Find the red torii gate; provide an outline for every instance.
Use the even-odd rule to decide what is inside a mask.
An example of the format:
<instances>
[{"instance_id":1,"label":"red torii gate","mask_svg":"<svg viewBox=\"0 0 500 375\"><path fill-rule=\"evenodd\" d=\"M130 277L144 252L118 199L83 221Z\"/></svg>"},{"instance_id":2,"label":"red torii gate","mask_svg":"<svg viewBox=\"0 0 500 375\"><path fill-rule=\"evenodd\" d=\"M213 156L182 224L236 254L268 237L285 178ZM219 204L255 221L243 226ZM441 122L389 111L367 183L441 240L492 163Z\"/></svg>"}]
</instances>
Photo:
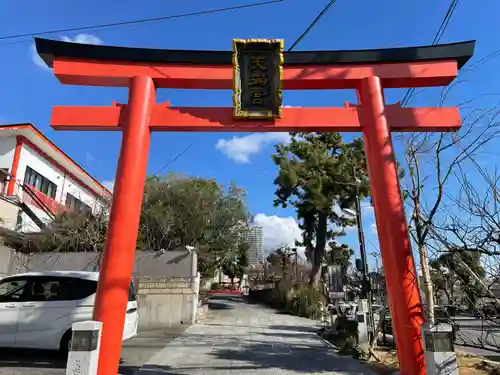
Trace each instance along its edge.
<instances>
[{"instance_id":1,"label":"red torii gate","mask_svg":"<svg viewBox=\"0 0 500 375\"><path fill-rule=\"evenodd\" d=\"M420 132L455 131L461 126L458 108L401 108L399 104L385 106L383 88L438 86L448 85L457 75L459 70L473 54L474 42L432 46L377 50L341 51L284 52L283 90L320 89L356 89L360 105L341 108L283 108L282 118L274 120L233 120L233 108L171 107L167 104L155 104L156 88L211 89L233 89L232 51L200 51L160 50L75 44L36 38L36 46L39 54L63 84L129 87L129 104L115 104L109 107L54 107L51 124L55 130L83 130L122 131L123 135L114 188L114 196L93 319L104 322L98 375L117 374L120 355L122 334L134 257L147 163L151 131L254 132L362 132L364 137L375 213L402 375L425 374L421 328L423 317L417 278L408 235L391 138L391 131Z\"/></svg>"}]
</instances>

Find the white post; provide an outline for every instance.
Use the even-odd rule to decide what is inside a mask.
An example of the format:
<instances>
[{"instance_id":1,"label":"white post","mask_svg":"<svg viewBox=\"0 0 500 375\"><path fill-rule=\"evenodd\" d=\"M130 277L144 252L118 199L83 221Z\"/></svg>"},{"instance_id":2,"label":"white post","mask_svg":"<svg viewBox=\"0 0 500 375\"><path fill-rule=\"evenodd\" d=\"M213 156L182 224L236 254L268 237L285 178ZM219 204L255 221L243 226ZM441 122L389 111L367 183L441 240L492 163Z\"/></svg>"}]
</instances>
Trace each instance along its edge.
<instances>
[{"instance_id":1,"label":"white post","mask_svg":"<svg viewBox=\"0 0 500 375\"><path fill-rule=\"evenodd\" d=\"M192 278L192 285L193 297L192 308L193 306L192 315L192 324L193 324L197 322L199 299L199 293L201 276L199 272L198 271L196 277Z\"/></svg>"},{"instance_id":2,"label":"white post","mask_svg":"<svg viewBox=\"0 0 500 375\"><path fill-rule=\"evenodd\" d=\"M369 323L368 321L369 317L368 310L369 312L368 305L368 301L365 299L360 299L358 303L356 314L356 319L358 323L358 336L360 344L365 343L369 343Z\"/></svg>"},{"instance_id":3,"label":"white post","mask_svg":"<svg viewBox=\"0 0 500 375\"><path fill-rule=\"evenodd\" d=\"M424 339L424 344L425 350L424 355L426 364L427 375L459 375L459 370L456 353L455 354L453 335L453 329L451 325L446 323L440 323L429 328L425 327L422 328Z\"/></svg>"},{"instance_id":4,"label":"white post","mask_svg":"<svg viewBox=\"0 0 500 375\"><path fill-rule=\"evenodd\" d=\"M66 370L66 375L97 375L99 352L102 328L102 322L94 321L85 321L81 322L73 323L72 328L72 337L68 355Z\"/></svg>"}]
</instances>

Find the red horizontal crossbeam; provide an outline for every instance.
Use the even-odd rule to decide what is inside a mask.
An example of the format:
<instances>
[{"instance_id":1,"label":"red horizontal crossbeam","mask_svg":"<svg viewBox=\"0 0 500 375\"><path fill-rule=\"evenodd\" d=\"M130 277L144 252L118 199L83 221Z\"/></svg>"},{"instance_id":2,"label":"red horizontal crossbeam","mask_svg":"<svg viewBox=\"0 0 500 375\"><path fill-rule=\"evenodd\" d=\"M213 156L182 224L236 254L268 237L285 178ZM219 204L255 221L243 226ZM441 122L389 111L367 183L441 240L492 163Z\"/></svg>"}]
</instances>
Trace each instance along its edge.
<instances>
[{"instance_id":1,"label":"red horizontal crossbeam","mask_svg":"<svg viewBox=\"0 0 500 375\"><path fill-rule=\"evenodd\" d=\"M153 78L157 88L197 89L233 89L233 71L231 65L207 65L199 64L193 65L142 63L67 59L63 58L56 58L54 62L54 73L63 84L94 86L128 86L132 77L144 75ZM457 61L435 61L433 62L390 63L367 65L360 64L342 65L325 65L285 66L283 74L283 89L288 90L327 89L355 89L359 84L359 80L374 75L380 77L385 88L440 86L449 84L458 74Z\"/></svg>"},{"instance_id":2,"label":"red horizontal crossbeam","mask_svg":"<svg viewBox=\"0 0 500 375\"><path fill-rule=\"evenodd\" d=\"M164 104L157 104L154 108L151 117L150 130L155 131L240 132L308 132L319 131L358 132L362 130L358 116L357 108L353 107L343 108L283 108L283 115L281 119L267 121L237 120L233 119L233 108L227 107L169 107ZM441 132L457 130L460 126L460 115L457 108L402 108L398 105L388 105L386 109L386 115L392 130L396 132L418 131L425 132ZM106 107L74 107L68 106L54 107L51 120L51 126L56 130L91 130L116 131L120 130L120 117L124 115L126 110L125 104Z\"/></svg>"}]
</instances>

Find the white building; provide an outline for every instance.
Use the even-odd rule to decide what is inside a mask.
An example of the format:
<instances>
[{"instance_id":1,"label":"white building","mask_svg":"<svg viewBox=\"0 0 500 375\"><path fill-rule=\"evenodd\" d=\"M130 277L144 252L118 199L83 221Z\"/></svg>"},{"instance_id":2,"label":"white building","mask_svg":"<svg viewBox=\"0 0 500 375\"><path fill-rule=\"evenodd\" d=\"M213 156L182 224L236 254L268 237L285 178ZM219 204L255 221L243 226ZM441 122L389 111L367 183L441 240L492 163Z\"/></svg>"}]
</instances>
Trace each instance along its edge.
<instances>
[{"instance_id":1,"label":"white building","mask_svg":"<svg viewBox=\"0 0 500 375\"><path fill-rule=\"evenodd\" d=\"M246 241L249 245L248 256L248 260L249 266L260 266L260 261L263 253L264 241L263 231L263 227L257 226L252 226L248 232L246 237Z\"/></svg>"},{"instance_id":2,"label":"white building","mask_svg":"<svg viewBox=\"0 0 500 375\"><path fill-rule=\"evenodd\" d=\"M106 188L89 174L31 124L0 125L0 226L22 232L29 232L38 231L55 217L59 213L66 210L89 210L96 213L108 206L111 194Z\"/></svg>"}]
</instances>

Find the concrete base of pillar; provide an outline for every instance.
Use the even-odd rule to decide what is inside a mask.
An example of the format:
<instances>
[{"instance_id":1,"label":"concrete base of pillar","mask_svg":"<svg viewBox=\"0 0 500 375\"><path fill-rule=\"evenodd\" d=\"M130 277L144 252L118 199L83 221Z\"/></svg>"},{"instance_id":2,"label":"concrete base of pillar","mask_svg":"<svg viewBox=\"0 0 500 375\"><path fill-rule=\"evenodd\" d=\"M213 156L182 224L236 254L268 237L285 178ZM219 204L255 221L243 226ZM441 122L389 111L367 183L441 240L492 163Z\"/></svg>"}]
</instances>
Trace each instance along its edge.
<instances>
[{"instance_id":1,"label":"concrete base of pillar","mask_svg":"<svg viewBox=\"0 0 500 375\"><path fill-rule=\"evenodd\" d=\"M454 347L453 333L453 329L451 325L445 323L441 323L432 327L423 327L422 330L424 341L425 350L424 354L426 362L427 375L459 375L459 368L457 358Z\"/></svg>"}]
</instances>

